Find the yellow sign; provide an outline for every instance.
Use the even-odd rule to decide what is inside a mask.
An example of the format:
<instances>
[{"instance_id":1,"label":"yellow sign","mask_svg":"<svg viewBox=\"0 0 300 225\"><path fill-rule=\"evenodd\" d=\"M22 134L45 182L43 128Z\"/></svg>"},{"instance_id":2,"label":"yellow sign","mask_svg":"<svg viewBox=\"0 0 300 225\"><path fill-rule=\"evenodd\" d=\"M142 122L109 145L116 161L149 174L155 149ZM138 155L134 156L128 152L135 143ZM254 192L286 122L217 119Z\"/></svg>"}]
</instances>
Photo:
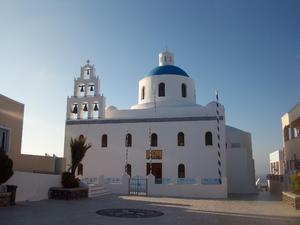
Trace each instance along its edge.
<instances>
[{"instance_id":1,"label":"yellow sign","mask_svg":"<svg viewBox=\"0 0 300 225\"><path fill-rule=\"evenodd\" d=\"M162 150L151 150L151 159L162 159ZM146 150L146 159L150 159L150 150Z\"/></svg>"}]
</instances>

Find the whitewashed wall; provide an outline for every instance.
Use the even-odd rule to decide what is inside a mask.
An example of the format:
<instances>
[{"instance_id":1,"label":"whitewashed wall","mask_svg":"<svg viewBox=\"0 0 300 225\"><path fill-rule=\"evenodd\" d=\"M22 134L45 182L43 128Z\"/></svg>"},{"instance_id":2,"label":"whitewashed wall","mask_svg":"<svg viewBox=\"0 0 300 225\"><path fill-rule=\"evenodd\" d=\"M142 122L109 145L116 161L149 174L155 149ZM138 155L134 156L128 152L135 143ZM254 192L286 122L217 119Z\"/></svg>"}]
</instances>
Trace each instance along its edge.
<instances>
[{"instance_id":1,"label":"whitewashed wall","mask_svg":"<svg viewBox=\"0 0 300 225\"><path fill-rule=\"evenodd\" d=\"M50 187L59 186L61 186L61 175L44 174L36 173L25 172L15 171L13 176L7 181L6 185L18 185L16 197L16 202L27 201L37 201L41 200L49 198L48 197L48 191Z\"/></svg>"},{"instance_id":2,"label":"whitewashed wall","mask_svg":"<svg viewBox=\"0 0 300 225\"><path fill-rule=\"evenodd\" d=\"M227 148L226 152L227 156L227 167L228 189L228 193L237 194L245 194L256 193L255 180L255 175L254 162L252 154L251 134L235 128L226 125L226 136Z\"/></svg>"},{"instance_id":3,"label":"whitewashed wall","mask_svg":"<svg viewBox=\"0 0 300 225\"><path fill-rule=\"evenodd\" d=\"M154 181L154 176L153 176L148 175L148 195L151 196L170 196L170 197L174 196L200 198L227 198L227 182L226 178L222 178L222 183L221 185L217 184L213 185L206 185L198 183L196 184L155 184Z\"/></svg>"}]
</instances>

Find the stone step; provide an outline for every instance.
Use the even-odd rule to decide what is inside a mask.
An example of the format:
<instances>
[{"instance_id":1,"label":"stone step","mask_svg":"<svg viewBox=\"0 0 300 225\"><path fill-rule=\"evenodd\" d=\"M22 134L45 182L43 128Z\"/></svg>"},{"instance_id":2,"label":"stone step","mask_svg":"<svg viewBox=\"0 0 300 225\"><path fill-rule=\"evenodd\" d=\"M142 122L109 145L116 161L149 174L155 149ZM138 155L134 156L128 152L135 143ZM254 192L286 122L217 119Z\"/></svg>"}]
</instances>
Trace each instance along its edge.
<instances>
[{"instance_id":1,"label":"stone step","mask_svg":"<svg viewBox=\"0 0 300 225\"><path fill-rule=\"evenodd\" d=\"M89 185L89 193L88 193L90 198L103 196L108 195L112 194L111 193L111 192L107 190L104 186L95 184L91 185Z\"/></svg>"}]
</instances>

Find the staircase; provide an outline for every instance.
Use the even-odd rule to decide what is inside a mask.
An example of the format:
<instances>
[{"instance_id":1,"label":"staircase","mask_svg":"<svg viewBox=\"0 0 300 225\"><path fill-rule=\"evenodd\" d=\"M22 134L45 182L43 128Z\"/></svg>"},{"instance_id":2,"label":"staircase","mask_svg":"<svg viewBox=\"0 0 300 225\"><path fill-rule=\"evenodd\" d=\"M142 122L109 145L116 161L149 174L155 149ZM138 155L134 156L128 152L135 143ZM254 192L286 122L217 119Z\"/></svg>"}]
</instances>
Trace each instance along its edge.
<instances>
[{"instance_id":1,"label":"staircase","mask_svg":"<svg viewBox=\"0 0 300 225\"><path fill-rule=\"evenodd\" d=\"M111 192L106 189L103 185L97 184L88 184L88 189L89 187L88 193L88 197L91 198L104 196L112 194Z\"/></svg>"}]
</instances>

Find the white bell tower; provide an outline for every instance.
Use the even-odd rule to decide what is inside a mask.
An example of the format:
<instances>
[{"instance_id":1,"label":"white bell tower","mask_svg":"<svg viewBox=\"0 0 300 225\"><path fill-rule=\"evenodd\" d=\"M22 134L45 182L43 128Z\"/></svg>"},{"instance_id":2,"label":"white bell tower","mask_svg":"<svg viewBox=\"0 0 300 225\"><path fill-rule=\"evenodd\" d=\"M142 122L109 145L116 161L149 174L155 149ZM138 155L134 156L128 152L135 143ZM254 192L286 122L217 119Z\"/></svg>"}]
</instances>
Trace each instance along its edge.
<instances>
[{"instance_id":1,"label":"white bell tower","mask_svg":"<svg viewBox=\"0 0 300 225\"><path fill-rule=\"evenodd\" d=\"M89 60L87 60L86 64L81 67L80 77L74 79L74 92L73 96L67 98L67 113L66 118L67 120L88 119L100 119L105 117L105 97L102 95L100 95L100 81L98 76L96 76L96 71L94 65L91 65Z\"/></svg>"},{"instance_id":2,"label":"white bell tower","mask_svg":"<svg viewBox=\"0 0 300 225\"><path fill-rule=\"evenodd\" d=\"M164 52L159 53L159 66L170 65L174 65L174 57L173 53L169 52L167 50Z\"/></svg>"}]
</instances>

